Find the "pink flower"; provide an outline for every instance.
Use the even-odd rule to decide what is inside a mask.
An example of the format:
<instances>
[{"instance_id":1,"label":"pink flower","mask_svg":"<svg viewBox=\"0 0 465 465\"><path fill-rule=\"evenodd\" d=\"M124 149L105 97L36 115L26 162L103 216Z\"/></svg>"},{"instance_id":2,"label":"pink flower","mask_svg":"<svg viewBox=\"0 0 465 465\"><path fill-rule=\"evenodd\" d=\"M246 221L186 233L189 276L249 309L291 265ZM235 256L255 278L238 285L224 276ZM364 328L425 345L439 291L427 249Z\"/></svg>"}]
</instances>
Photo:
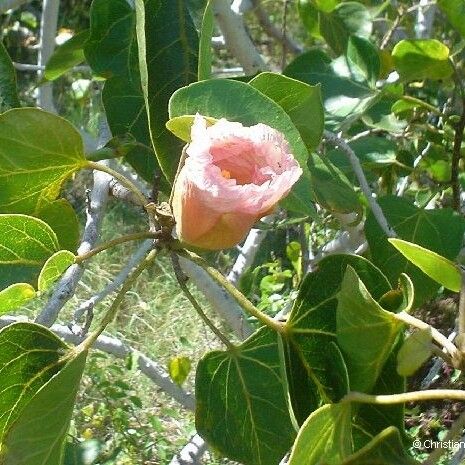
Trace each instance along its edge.
<instances>
[{"instance_id":1,"label":"pink flower","mask_svg":"<svg viewBox=\"0 0 465 465\"><path fill-rule=\"evenodd\" d=\"M221 119L208 128L205 120L201 115L196 115L191 131L191 141L186 150L187 157L174 186L173 206L177 235L182 242L205 249L216 250L232 247L243 239L256 221L270 213L278 202L286 195L303 172L291 153L287 142L280 132L264 124L246 127L239 123Z\"/></svg>"}]
</instances>

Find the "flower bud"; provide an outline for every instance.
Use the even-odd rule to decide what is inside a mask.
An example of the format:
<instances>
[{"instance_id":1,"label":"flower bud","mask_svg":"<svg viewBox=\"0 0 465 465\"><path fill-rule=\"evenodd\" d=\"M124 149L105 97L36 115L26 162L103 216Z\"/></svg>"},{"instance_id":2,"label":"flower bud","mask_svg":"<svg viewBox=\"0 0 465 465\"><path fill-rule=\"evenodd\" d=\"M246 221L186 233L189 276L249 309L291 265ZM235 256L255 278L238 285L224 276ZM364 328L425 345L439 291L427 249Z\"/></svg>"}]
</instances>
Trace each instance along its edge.
<instances>
[{"instance_id":1,"label":"flower bud","mask_svg":"<svg viewBox=\"0 0 465 465\"><path fill-rule=\"evenodd\" d=\"M263 124L247 127L237 122L232 122L222 119L208 127L205 119L201 115L196 115L191 131L191 141L186 150L187 158L175 182L172 207L176 223L176 231L179 239L186 244L205 249L218 250L231 247L239 243L248 233L256 221L270 213L278 202L286 195L302 173L301 168L290 152L289 146L283 135L275 129Z\"/></svg>"}]
</instances>

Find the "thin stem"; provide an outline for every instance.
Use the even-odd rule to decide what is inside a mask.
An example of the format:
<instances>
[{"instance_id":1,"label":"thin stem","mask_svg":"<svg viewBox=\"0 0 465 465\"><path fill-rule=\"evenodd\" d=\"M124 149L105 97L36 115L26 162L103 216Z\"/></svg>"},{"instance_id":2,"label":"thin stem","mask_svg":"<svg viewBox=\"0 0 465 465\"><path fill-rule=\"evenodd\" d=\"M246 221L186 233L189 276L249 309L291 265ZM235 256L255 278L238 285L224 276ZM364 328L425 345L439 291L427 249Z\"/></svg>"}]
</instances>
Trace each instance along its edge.
<instances>
[{"instance_id":1,"label":"thin stem","mask_svg":"<svg viewBox=\"0 0 465 465\"><path fill-rule=\"evenodd\" d=\"M96 255L101 252L120 244L132 241L148 239L155 239L159 237L160 233L156 232L145 231L143 232L133 233L116 238L102 244L87 252L76 257L75 262L79 264L88 259Z\"/></svg>"},{"instance_id":2,"label":"thin stem","mask_svg":"<svg viewBox=\"0 0 465 465\"><path fill-rule=\"evenodd\" d=\"M98 328L94 331L78 346L87 350L94 344L98 337L113 320L114 320L127 292L129 291L140 274L153 263L159 251L155 249L150 251L143 261L139 264L129 276L117 294L112 304L100 322Z\"/></svg>"},{"instance_id":3,"label":"thin stem","mask_svg":"<svg viewBox=\"0 0 465 465\"><path fill-rule=\"evenodd\" d=\"M235 347L229 340L226 336L222 334L220 330L214 325L205 313L188 288L186 283L187 279L182 270L179 261L179 257L172 251L171 256L174 272L180 287L190 302L201 318L204 322L218 338L229 350L233 350Z\"/></svg>"},{"instance_id":4,"label":"thin stem","mask_svg":"<svg viewBox=\"0 0 465 465\"><path fill-rule=\"evenodd\" d=\"M388 405L399 404L410 402L418 402L440 400L452 400L465 401L465 390L456 390L440 389L438 390L433 390L415 391L397 394L387 395L375 395L358 392L349 392L342 400L342 402L354 402L368 404Z\"/></svg>"},{"instance_id":5,"label":"thin stem","mask_svg":"<svg viewBox=\"0 0 465 465\"><path fill-rule=\"evenodd\" d=\"M461 352L464 353L465 351L465 271L462 267L458 267L461 273L461 287L459 300L458 315L457 343Z\"/></svg>"},{"instance_id":6,"label":"thin stem","mask_svg":"<svg viewBox=\"0 0 465 465\"><path fill-rule=\"evenodd\" d=\"M464 134L465 128L465 99L463 99L462 106L463 106L462 113L458 122L455 128L454 141L452 154L451 175L452 196L453 202L453 207L456 211L461 212L460 203L460 193L459 170L459 164L461 157L461 146Z\"/></svg>"},{"instance_id":7,"label":"thin stem","mask_svg":"<svg viewBox=\"0 0 465 465\"><path fill-rule=\"evenodd\" d=\"M446 435L441 442L446 444L458 436L461 435L465 426L465 412L463 412L454 422ZM434 449L425 461L422 462L422 465L434 465L438 463L442 455L447 451L447 447L440 447Z\"/></svg>"},{"instance_id":8,"label":"thin stem","mask_svg":"<svg viewBox=\"0 0 465 465\"><path fill-rule=\"evenodd\" d=\"M439 109L432 105L422 100L412 96L407 95L403 95L400 100L402 100L416 104L422 107L439 116L444 117L444 114Z\"/></svg>"},{"instance_id":9,"label":"thin stem","mask_svg":"<svg viewBox=\"0 0 465 465\"><path fill-rule=\"evenodd\" d=\"M242 308L248 313L253 316L263 324L278 332L284 332L284 325L258 310L249 300L216 269L212 267L201 257L189 251L183 249L175 251L177 254L190 260L200 266L219 284L226 289Z\"/></svg>"},{"instance_id":10,"label":"thin stem","mask_svg":"<svg viewBox=\"0 0 465 465\"><path fill-rule=\"evenodd\" d=\"M87 161L85 167L87 168L104 172L108 174L120 182L124 186L134 193L136 198L141 206L145 207L149 202L148 200L134 184L127 178L123 175L105 165L91 161Z\"/></svg>"},{"instance_id":11,"label":"thin stem","mask_svg":"<svg viewBox=\"0 0 465 465\"><path fill-rule=\"evenodd\" d=\"M396 314L394 313L391 315L395 318L409 325L423 330L430 329L432 337L436 342L448 352L453 359L458 356L458 351L456 346L445 336L441 333L435 328L429 325L423 321L403 311Z\"/></svg>"},{"instance_id":12,"label":"thin stem","mask_svg":"<svg viewBox=\"0 0 465 465\"><path fill-rule=\"evenodd\" d=\"M362 168L360 161L350 146L346 142L346 141L330 131L324 130L324 137L328 143L340 149L348 158L352 168L359 182L362 191L370 204L371 210L380 227L387 236L388 237L396 237L396 233L390 226L382 210L372 192Z\"/></svg>"}]
</instances>

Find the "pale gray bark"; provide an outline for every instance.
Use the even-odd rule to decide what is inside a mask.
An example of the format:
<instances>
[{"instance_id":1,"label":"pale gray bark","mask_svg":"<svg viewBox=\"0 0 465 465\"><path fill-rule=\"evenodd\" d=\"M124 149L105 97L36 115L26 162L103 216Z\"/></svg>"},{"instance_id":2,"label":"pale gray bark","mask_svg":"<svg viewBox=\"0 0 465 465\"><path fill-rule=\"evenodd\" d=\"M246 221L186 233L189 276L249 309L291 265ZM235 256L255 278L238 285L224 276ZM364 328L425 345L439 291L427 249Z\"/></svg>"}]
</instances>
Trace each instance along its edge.
<instances>
[{"instance_id":1,"label":"pale gray bark","mask_svg":"<svg viewBox=\"0 0 465 465\"><path fill-rule=\"evenodd\" d=\"M196 433L190 440L175 457L171 460L169 465L200 465L202 457L207 450L207 446L204 440Z\"/></svg>"},{"instance_id":2,"label":"pale gray bark","mask_svg":"<svg viewBox=\"0 0 465 465\"><path fill-rule=\"evenodd\" d=\"M40 45L38 57L38 66L41 67L45 66L53 53L55 46L55 42L57 31L59 7L59 0L44 0L42 10L40 33ZM53 83L48 83L38 87L38 106L48 111L56 113L56 109L53 102ZM38 76L42 79L43 72L39 70Z\"/></svg>"},{"instance_id":3,"label":"pale gray bark","mask_svg":"<svg viewBox=\"0 0 465 465\"><path fill-rule=\"evenodd\" d=\"M389 237L396 237L396 233L390 226L371 189L364 173L360 161L352 149L347 143L346 141L330 131L324 130L324 137L327 143L339 148L348 158L352 168L359 183L362 191L367 199L374 217L385 234Z\"/></svg>"},{"instance_id":4,"label":"pale gray bark","mask_svg":"<svg viewBox=\"0 0 465 465\"><path fill-rule=\"evenodd\" d=\"M231 0L213 0L212 6L215 18L222 33L227 47L231 53L239 62L247 75L253 75L260 71L266 70L267 67L262 57L258 52L249 35L245 27L242 14L231 9Z\"/></svg>"},{"instance_id":5,"label":"pale gray bark","mask_svg":"<svg viewBox=\"0 0 465 465\"><path fill-rule=\"evenodd\" d=\"M209 276L205 270L188 260L180 257L180 262L183 272L189 277L199 290L205 297L213 309L222 319L226 324L240 339L244 339L253 333L253 329L248 322L242 309L225 289L220 286Z\"/></svg>"}]
</instances>

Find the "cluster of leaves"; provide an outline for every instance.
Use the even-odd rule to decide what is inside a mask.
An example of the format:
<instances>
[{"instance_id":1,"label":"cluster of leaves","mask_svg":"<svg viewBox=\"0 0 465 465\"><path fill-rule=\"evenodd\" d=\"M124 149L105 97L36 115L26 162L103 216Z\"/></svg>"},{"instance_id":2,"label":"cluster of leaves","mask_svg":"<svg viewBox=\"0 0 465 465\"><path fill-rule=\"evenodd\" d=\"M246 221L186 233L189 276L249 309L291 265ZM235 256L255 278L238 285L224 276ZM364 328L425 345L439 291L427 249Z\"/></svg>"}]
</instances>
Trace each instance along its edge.
<instances>
[{"instance_id":1,"label":"cluster of leaves","mask_svg":"<svg viewBox=\"0 0 465 465\"><path fill-rule=\"evenodd\" d=\"M284 133L304 174L281 205L291 222L319 222L315 204L329 214L355 213L360 219L366 216L364 230L369 248L368 258L335 254L320 261L317 270L304 276L302 251L291 241L286 252L295 273L270 266L270 278L260 280L263 293L283 290L283 280L293 277L300 288L286 322L278 327L263 327L241 345L209 353L198 364L196 379L196 428L212 446L225 455L246 465L276 465L291 448L290 465L379 463L385 465L416 463L407 453L403 406L358 406L345 398L350 391L391 395L405 391L405 380L431 353L417 355L418 346L431 345L431 333L402 341L403 327L395 315L416 308L439 293L441 285L457 292L458 273L453 263L462 247L465 219L455 211L461 186L460 161L465 115L461 69L462 50L450 53L465 34L460 20L461 2L438 1L442 14L449 20L447 44L434 39L403 39L391 49L373 28L375 18L398 24L400 13L387 2L379 6L350 1L299 0L299 14L316 47L296 57L280 74L267 72L240 79L211 79L212 3L159 0L136 0L134 8L127 0L92 0L89 26L59 48L47 66L45 77L52 81L86 59L96 77L105 80L102 98L112 135L136 141L120 153L146 181L161 177L160 190L168 196L183 146L188 140L193 117L197 112L213 120L222 118L247 124L265 123ZM10 312L35 296L47 292L63 272L74 263L79 229L74 209L60 194L63 183L79 170L91 168L98 154L85 154L81 137L67 120L34 108L20 108L13 67L5 50L0 48L0 283L0 313ZM1 462L7 464L61 464L63 445L86 356L84 346L72 349L40 325L19 322L1 330L0 423ZM371 185L377 187L379 206L400 240L391 243L360 192L359 179L341 149L318 151L325 128L345 134ZM400 178L411 177L405 189L397 189ZM171 368L183 381L179 363ZM425 209L426 204L442 208Z\"/></svg>"}]
</instances>

